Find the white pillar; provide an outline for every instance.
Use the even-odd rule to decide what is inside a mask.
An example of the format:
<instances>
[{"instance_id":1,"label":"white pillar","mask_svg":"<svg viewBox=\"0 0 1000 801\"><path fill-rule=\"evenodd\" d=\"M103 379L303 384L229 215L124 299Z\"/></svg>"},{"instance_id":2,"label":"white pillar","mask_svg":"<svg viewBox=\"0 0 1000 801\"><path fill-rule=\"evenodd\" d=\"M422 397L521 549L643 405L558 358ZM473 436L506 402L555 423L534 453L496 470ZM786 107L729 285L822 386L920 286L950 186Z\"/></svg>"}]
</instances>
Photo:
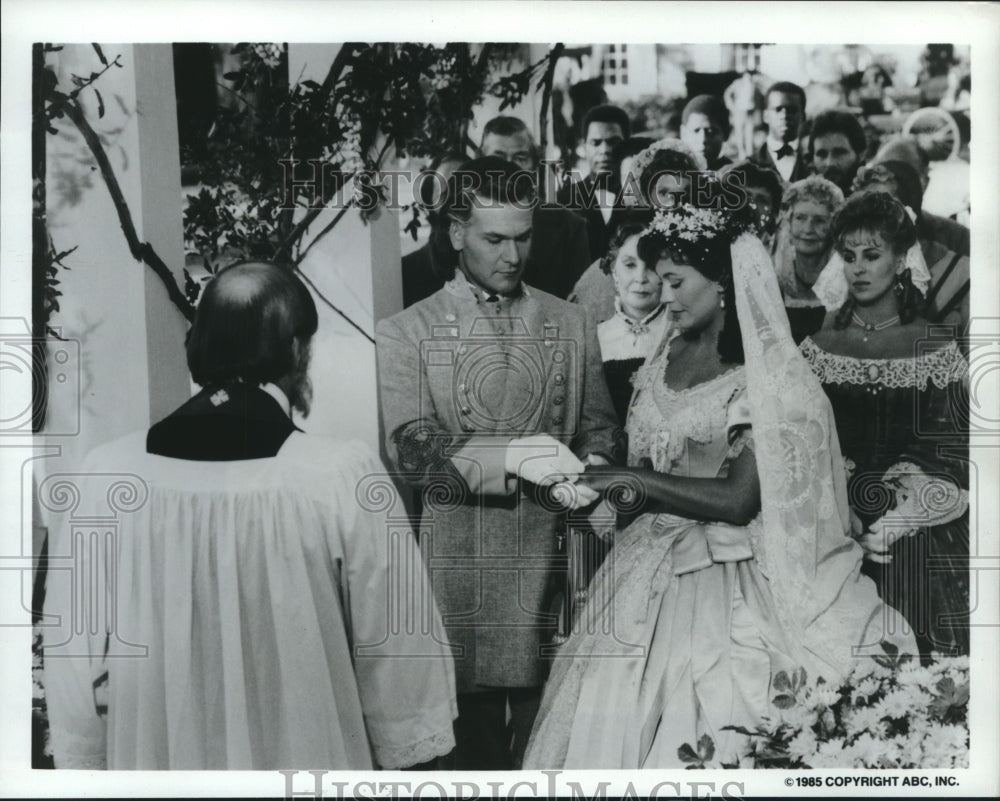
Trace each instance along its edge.
<instances>
[{"instance_id":1,"label":"white pillar","mask_svg":"<svg viewBox=\"0 0 1000 801\"><path fill-rule=\"evenodd\" d=\"M376 320L389 316L402 308L399 222L396 212L383 209L377 218L363 223L357 210L349 210L332 231L317 241L299 267L319 291L314 293L319 313L319 330L313 342L311 375L314 389L312 411L308 419L296 421L305 431L361 440L378 451L380 446L375 345L330 308L318 295L327 298L372 337ZM289 44L289 73L291 79L323 81L340 45L293 44ZM313 222L302 244L308 247L312 237L322 231L338 211L329 207Z\"/></svg>"},{"instance_id":2,"label":"white pillar","mask_svg":"<svg viewBox=\"0 0 1000 801\"><path fill-rule=\"evenodd\" d=\"M69 343L50 342L50 394L45 440L60 449L61 457L45 460L40 470L72 469L90 448L136 429L145 429L189 397L189 382L184 351L185 318L168 298L159 277L131 255L107 187L81 135L66 118L56 121L58 132L47 140L47 205L49 229L57 250L78 248L64 260L69 269L60 271L60 309L49 321ZM183 286L183 256L180 173L171 44L124 45L106 44L102 49L109 61L120 57L121 68L113 67L80 95L88 120L101 137L131 214L140 241L149 241ZM64 91L72 90L71 74L86 76L102 67L90 44L70 44L48 58ZM100 92L104 110L102 118L96 92Z\"/></svg>"}]
</instances>

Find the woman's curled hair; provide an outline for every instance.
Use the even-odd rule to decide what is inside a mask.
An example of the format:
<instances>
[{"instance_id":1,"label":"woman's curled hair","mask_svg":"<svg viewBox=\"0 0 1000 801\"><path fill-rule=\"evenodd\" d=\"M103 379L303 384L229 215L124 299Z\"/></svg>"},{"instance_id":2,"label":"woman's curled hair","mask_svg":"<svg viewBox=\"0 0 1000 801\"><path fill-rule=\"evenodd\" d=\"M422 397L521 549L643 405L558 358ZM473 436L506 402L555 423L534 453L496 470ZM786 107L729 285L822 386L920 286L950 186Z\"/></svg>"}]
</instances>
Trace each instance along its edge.
<instances>
[{"instance_id":1,"label":"woman's curled hair","mask_svg":"<svg viewBox=\"0 0 1000 801\"><path fill-rule=\"evenodd\" d=\"M917 243L916 227L905 206L887 191L866 191L851 196L844 205L834 216L831 229L835 247L842 251L847 236L857 232L878 235L894 254L900 257ZM909 323L923 312L923 298L912 282L909 270L905 270L898 274L893 287L896 297L899 316L902 323ZM855 299L850 295L835 317L834 327L840 329L846 328L856 307Z\"/></svg>"},{"instance_id":2,"label":"woman's curled hair","mask_svg":"<svg viewBox=\"0 0 1000 801\"><path fill-rule=\"evenodd\" d=\"M618 212L614 212L612 217L613 229L609 241L608 251L599 261L600 269L607 274L611 274L619 250L630 237L643 233L652 223L654 216L653 209L645 207L634 207Z\"/></svg>"}]
</instances>

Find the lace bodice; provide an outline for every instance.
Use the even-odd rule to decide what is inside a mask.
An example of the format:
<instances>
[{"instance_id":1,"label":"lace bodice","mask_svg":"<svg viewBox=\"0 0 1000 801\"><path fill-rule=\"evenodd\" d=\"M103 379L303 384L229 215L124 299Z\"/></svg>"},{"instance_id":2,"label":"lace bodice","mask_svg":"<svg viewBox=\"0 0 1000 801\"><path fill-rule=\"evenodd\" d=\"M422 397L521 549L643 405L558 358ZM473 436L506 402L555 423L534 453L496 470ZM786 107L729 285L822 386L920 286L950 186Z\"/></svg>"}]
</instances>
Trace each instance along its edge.
<instances>
[{"instance_id":1,"label":"lace bodice","mask_svg":"<svg viewBox=\"0 0 1000 801\"><path fill-rule=\"evenodd\" d=\"M818 346L811 338L806 338L799 347L813 371L823 384L841 384L866 385L875 388L914 388L921 391L926 389L929 382L939 389L945 389L950 383L966 380L968 364L955 343L920 354L915 357L897 358L861 358L829 353Z\"/></svg>"},{"instance_id":2,"label":"lace bodice","mask_svg":"<svg viewBox=\"0 0 1000 801\"><path fill-rule=\"evenodd\" d=\"M874 519L883 514L891 497L878 488L879 476L892 465L905 458L919 460L928 470L949 474L961 487L967 484L967 467L957 455L965 449L967 440L968 399L966 389L968 364L955 343L912 358L858 358L826 352L809 338L800 347L813 371L821 382L834 410L842 453L853 465L853 477L849 485L850 496L855 510L863 508L862 520Z\"/></svg>"},{"instance_id":3,"label":"lace bodice","mask_svg":"<svg viewBox=\"0 0 1000 801\"><path fill-rule=\"evenodd\" d=\"M629 436L629 464L635 466L648 459L658 472L713 478L718 473L730 451L728 432L733 423L736 401L744 396L746 384L743 367L737 367L710 380L683 390L672 390L663 380L668 361L669 342L677 332L671 332L657 354L637 372L635 380L636 391L629 411L627 427Z\"/></svg>"}]
</instances>

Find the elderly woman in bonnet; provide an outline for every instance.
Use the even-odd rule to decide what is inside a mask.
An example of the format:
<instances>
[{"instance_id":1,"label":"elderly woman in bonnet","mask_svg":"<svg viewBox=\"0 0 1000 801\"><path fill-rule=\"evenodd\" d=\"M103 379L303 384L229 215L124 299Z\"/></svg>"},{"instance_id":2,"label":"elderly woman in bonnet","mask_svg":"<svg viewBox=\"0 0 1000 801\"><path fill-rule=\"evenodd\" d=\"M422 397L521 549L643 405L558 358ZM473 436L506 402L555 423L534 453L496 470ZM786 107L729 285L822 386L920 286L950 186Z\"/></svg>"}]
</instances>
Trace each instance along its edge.
<instances>
[{"instance_id":1,"label":"elderly woman in bonnet","mask_svg":"<svg viewBox=\"0 0 1000 801\"><path fill-rule=\"evenodd\" d=\"M869 191L853 195L834 219L833 234L847 286L847 298L821 331L803 341L800 348L831 401L849 474L848 491L855 535L867 554L866 570L875 580L884 601L902 613L914 629L922 656L933 653L968 654L968 469L963 453L967 452L967 363L952 337L929 336L928 321L923 315L927 277L910 255L915 249L916 227L904 205L887 192Z\"/></svg>"},{"instance_id":2,"label":"elderly woman in bonnet","mask_svg":"<svg viewBox=\"0 0 1000 801\"><path fill-rule=\"evenodd\" d=\"M706 167L704 159L681 141L674 138L664 138L654 143L635 156L629 171L637 184L640 195L637 205L655 209L671 208L688 198L698 173L705 173ZM599 323L609 319L615 314L615 289L608 272L602 269L599 259L584 272L568 299L588 308L594 320ZM616 226L616 214L612 214L611 226Z\"/></svg>"},{"instance_id":3,"label":"elderly woman in bonnet","mask_svg":"<svg viewBox=\"0 0 1000 801\"><path fill-rule=\"evenodd\" d=\"M773 250L774 266L795 341L799 342L806 336L819 330L823 323L828 307L814 291L814 285L831 258L832 250L831 223L834 215L844 203L843 193L835 184L819 176L811 176L792 184L785 190Z\"/></svg>"}]
</instances>

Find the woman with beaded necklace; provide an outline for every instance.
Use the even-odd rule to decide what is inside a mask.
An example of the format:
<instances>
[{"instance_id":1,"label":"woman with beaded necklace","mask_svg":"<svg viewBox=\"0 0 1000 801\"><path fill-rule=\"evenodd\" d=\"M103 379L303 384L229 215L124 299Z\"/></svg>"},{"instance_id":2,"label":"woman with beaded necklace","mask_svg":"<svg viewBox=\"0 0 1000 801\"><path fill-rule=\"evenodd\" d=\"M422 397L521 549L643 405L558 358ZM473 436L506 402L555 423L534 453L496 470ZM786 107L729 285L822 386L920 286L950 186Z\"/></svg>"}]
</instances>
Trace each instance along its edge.
<instances>
[{"instance_id":1,"label":"woman with beaded necklace","mask_svg":"<svg viewBox=\"0 0 1000 801\"><path fill-rule=\"evenodd\" d=\"M968 467L962 455L967 451L967 363L953 339L930 337L922 311L928 276L921 263L905 258L917 239L915 226L903 205L886 192L869 192L852 196L834 218L833 233L848 288L847 300L821 331L803 341L801 349L831 401L849 474L849 495L855 534L867 554L866 569L878 583L882 600L899 610L913 627L921 653L968 654Z\"/></svg>"}]
</instances>

